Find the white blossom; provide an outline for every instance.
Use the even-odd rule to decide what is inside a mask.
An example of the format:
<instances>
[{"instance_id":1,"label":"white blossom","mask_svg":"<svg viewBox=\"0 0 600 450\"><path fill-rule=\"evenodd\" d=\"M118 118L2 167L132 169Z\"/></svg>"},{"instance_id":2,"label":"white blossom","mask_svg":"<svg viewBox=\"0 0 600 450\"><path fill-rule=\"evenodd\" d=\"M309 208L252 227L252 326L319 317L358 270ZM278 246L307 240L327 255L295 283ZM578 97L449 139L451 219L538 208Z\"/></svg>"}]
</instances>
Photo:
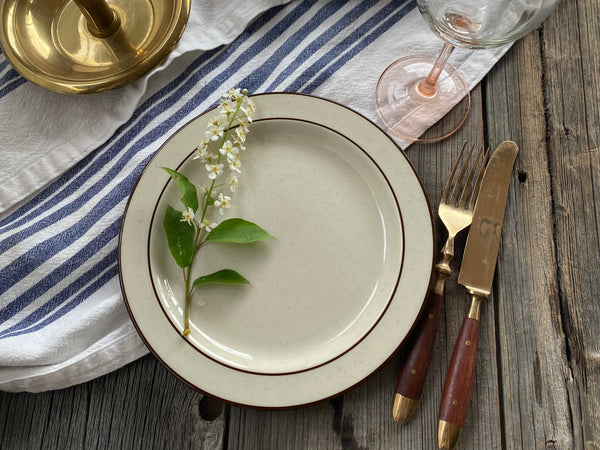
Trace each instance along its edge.
<instances>
[{"instance_id":1,"label":"white blossom","mask_svg":"<svg viewBox=\"0 0 600 450\"><path fill-rule=\"evenodd\" d=\"M225 196L221 193L219 193L217 200L214 201L214 206L219 209L219 214L224 214L225 210L230 208L231 206L231 197L227 196Z\"/></svg>"},{"instance_id":2,"label":"white blossom","mask_svg":"<svg viewBox=\"0 0 600 450\"><path fill-rule=\"evenodd\" d=\"M237 108L237 102L231 100L227 98L222 98L220 101L220 114L224 114L228 117L233 114L234 114Z\"/></svg>"},{"instance_id":3,"label":"white blossom","mask_svg":"<svg viewBox=\"0 0 600 450\"><path fill-rule=\"evenodd\" d=\"M240 123L238 127L237 127L235 131L237 136L241 142L245 142L248 131L248 127L245 123L241 122Z\"/></svg>"},{"instance_id":4,"label":"white blossom","mask_svg":"<svg viewBox=\"0 0 600 450\"><path fill-rule=\"evenodd\" d=\"M222 186L228 186L231 193L235 193L239 183L237 174L241 172L242 162L239 154L246 149L244 145L256 107L255 103L248 97L246 89L234 88L228 90L219 100L219 105L215 114L209 119L204 137L194 151L194 157L204 164L209 178L212 182L208 186L198 187L204 197L204 201L216 207L221 215L231 207L231 198L220 192L215 200L216 189ZM190 217L184 213L185 221L194 220L199 227L210 232L216 225L203 215L199 223L193 216ZM227 181L215 183L218 177L222 175L226 165L229 169L230 175Z\"/></svg>"},{"instance_id":5,"label":"white blossom","mask_svg":"<svg viewBox=\"0 0 600 450\"><path fill-rule=\"evenodd\" d=\"M226 120L224 121L222 117L217 116L210 119L207 129L205 133L206 138L212 141L215 141L222 137L224 133L227 124Z\"/></svg>"},{"instance_id":6,"label":"white blossom","mask_svg":"<svg viewBox=\"0 0 600 450\"><path fill-rule=\"evenodd\" d=\"M199 144L197 145L196 150L199 151L206 151L210 142L210 141L207 137L203 137L205 138L202 138Z\"/></svg>"},{"instance_id":7,"label":"white blossom","mask_svg":"<svg viewBox=\"0 0 600 450\"><path fill-rule=\"evenodd\" d=\"M182 216L180 220L182 222L186 222L191 225L192 225L192 221L194 220L195 214L192 208L188 207L186 211L182 212Z\"/></svg>"},{"instance_id":8,"label":"white blossom","mask_svg":"<svg viewBox=\"0 0 600 450\"><path fill-rule=\"evenodd\" d=\"M207 149L201 147L197 147L194 152L194 155L193 160L200 159L201 162L211 164L218 157L212 153L208 152Z\"/></svg>"},{"instance_id":9,"label":"white blossom","mask_svg":"<svg viewBox=\"0 0 600 450\"><path fill-rule=\"evenodd\" d=\"M234 193L239 183L237 176L233 175L227 181L228 184L231 192Z\"/></svg>"},{"instance_id":10,"label":"white blossom","mask_svg":"<svg viewBox=\"0 0 600 450\"><path fill-rule=\"evenodd\" d=\"M254 102L247 97L245 97L245 99L242 103L240 107L240 109L245 115L247 119L247 121L251 123L252 121L253 116L256 111L256 106Z\"/></svg>"},{"instance_id":11,"label":"white blossom","mask_svg":"<svg viewBox=\"0 0 600 450\"><path fill-rule=\"evenodd\" d=\"M207 233L208 232L210 232L218 225L215 223L211 222L207 219L204 219L199 225L201 229L205 229Z\"/></svg>"},{"instance_id":12,"label":"white blossom","mask_svg":"<svg viewBox=\"0 0 600 450\"><path fill-rule=\"evenodd\" d=\"M208 177L212 180L216 179L217 177L223 173L223 169L224 165L222 164L206 164L205 167L206 169L209 173Z\"/></svg>"},{"instance_id":13,"label":"white blossom","mask_svg":"<svg viewBox=\"0 0 600 450\"><path fill-rule=\"evenodd\" d=\"M207 153L204 158L204 162L211 164L215 163L218 159L218 155L216 155L212 153Z\"/></svg>"},{"instance_id":14,"label":"white blossom","mask_svg":"<svg viewBox=\"0 0 600 450\"><path fill-rule=\"evenodd\" d=\"M223 145L219 151L221 154L227 156L228 161L230 161L235 158L238 155L239 151L239 146L234 145L231 141L227 140Z\"/></svg>"},{"instance_id":15,"label":"white blossom","mask_svg":"<svg viewBox=\"0 0 600 450\"><path fill-rule=\"evenodd\" d=\"M235 157L229 161L229 169L238 173L241 173L241 161L239 158Z\"/></svg>"},{"instance_id":16,"label":"white blossom","mask_svg":"<svg viewBox=\"0 0 600 450\"><path fill-rule=\"evenodd\" d=\"M245 94L248 92L244 89L244 93L240 88L236 88L234 89L230 89L228 92L229 97L230 97L237 102L241 102L245 98Z\"/></svg>"},{"instance_id":17,"label":"white blossom","mask_svg":"<svg viewBox=\"0 0 600 450\"><path fill-rule=\"evenodd\" d=\"M242 151L246 150L246 148L239 140L235 140L233 146Z\"/></svg>"}]
</instances>

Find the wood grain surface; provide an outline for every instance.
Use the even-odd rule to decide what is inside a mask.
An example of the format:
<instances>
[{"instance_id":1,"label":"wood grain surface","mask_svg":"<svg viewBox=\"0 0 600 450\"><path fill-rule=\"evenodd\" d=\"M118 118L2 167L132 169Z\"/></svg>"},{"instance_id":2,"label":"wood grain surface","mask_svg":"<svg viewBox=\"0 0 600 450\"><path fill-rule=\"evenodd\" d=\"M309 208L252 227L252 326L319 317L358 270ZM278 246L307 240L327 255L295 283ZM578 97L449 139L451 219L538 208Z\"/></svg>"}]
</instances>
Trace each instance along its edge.
<instances>
[{"instance_id":1,"label":"wood grain surface","mask_svg":"<svg viewBox=\"0 0 600 450\"><path fill-rule=\"evenodd\" d=\"M541 27L516 43L472 93L473 108L466 124L454 137L437 144L411 146L406 152L422 180L432 206L436 207L454 160L464 140L493 147L509 138L520 144L511 182L493 292L482 308L479 345L471 404L458 449L600 449L600 3L596 0L563 0L554 14ZM453 278L446 283L446 298L426 385L413 420L401 427L394 424L391 413L400 354L364 383L344 395L315 406L286 411L264 411L228 406L203 397L175 378L150 355L98 380L60 391L37 394L0 394L0 449L276 449L436 449L437 416L445 376L458 331L468 307L468 296ZM437 223L437 245L441 248L446 234ZM456 241L456 255L463 254L465 234ZM452 269L458 273L458 257Z\"/></svg>"}]
</instances>

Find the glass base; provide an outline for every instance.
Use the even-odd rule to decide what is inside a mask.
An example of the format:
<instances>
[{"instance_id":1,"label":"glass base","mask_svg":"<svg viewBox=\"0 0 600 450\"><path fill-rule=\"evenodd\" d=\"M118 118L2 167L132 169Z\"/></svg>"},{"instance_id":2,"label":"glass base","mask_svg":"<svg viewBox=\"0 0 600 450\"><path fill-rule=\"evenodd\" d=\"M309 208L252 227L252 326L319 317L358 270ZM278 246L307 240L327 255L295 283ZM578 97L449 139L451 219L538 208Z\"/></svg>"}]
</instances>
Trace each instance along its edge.
<instances>
[{"instance_id":1,"label":"glass base","mask_svg":"<svg viewBox=\"0 0 600 450\"><path fill-rule=\"evenodd\" d=\"M381 76L377 84L376 97L377 112L385 125L386 131L407 142L434 142L447 138L460 128L465 121L470 109L470 97L468 85L459 72L449 64L445 65L436 85L436 93L430 96L426 96L420 93L418 88L419 82L426 78L436 61L436 57L427 55L416 55L400 59L390 65ZM442 128L437 128L423 137L425 132L455 107L459 109L452 112L452 120L447 120L443 122Z\"/></svg>"}]
</instances>

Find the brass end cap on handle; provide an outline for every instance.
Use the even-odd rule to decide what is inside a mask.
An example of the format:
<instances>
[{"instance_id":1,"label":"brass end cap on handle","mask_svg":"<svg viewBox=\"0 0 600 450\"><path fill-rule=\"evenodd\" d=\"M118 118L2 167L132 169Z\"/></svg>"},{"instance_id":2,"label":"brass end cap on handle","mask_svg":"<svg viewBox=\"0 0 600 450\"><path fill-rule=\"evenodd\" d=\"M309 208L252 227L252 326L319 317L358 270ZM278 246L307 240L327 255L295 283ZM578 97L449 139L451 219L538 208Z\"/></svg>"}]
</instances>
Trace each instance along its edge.
<instances>
[{"instance_id":1,"label":"brass end cap on handle","mask_svg":"<svg viewBox=\"0 0 600 450\"><path fill-rule=\"evenodd\" d=\"M462 427L452 424L442 420L438 420L438 445L439 449L448 450L452 449L456 444L460 436L461 430L462 432Z\"/></svg>"},{"instance_id":2,"label":"brass end cap on handle","mask_svg":"<svg viewBox=\"0 0 600 450\"><path fill-rule=\"evenodd\" d=\"M394 421L400 425L404 425L410 420L414 413L418 404L418 401L406 397L400 394L396 394L394 399L393 410L392 412Z\"/></svg>"}]
</instances>

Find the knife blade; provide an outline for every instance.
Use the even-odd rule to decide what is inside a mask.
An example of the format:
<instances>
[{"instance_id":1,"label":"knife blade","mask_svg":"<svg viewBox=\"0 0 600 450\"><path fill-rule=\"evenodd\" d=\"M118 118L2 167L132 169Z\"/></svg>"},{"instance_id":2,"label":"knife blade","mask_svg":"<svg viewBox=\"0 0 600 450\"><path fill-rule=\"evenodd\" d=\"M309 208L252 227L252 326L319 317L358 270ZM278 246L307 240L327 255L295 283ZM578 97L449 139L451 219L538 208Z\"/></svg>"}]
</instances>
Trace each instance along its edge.
<instances>
[{"instance_id":1,"label":"knife blade","mask_svg":"<svg viewBox=\"0 0 600 450\"><path fill-rule=\"evenodd\" d=\"M450 449L454 447L465 424L473 384L479 329L480 308L482 299L487 298L491 292L500 240L506 202L512 170L518 151L517 145L511 141L505 141L498 146L489 160L482 182L463 256L458 282L466 288L471 300L471 306L464 320L455 345L445 382L440 406L438 426L438 445L440 449Z\"/></svg>"}]
</instances>

